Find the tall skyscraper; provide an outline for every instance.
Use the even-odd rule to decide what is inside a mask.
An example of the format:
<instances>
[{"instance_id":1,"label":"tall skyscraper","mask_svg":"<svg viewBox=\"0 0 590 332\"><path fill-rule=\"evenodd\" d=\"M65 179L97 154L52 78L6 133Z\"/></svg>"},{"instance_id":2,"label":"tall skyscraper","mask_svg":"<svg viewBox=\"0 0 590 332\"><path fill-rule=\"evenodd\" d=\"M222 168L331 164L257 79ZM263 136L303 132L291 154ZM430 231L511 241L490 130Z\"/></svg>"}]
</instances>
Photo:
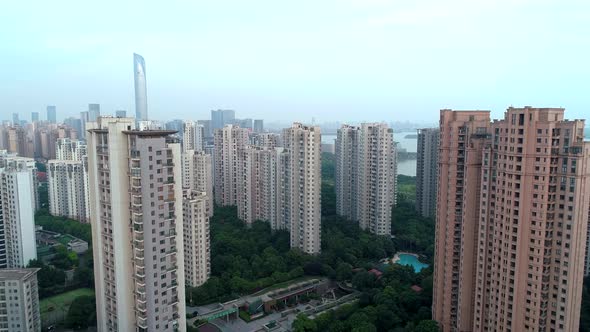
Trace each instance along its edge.
<instances>
[{"instance_id":1,"label":"tall skyscraper","mask_svg":"<svg viewBox=\"0 0 590 332\"><path fill-rule=\"evenodd\" d=\"M285 210L288 215L287 225L290 227L291 248L298 248L307 254L318 254L321 250L321 157L320 150L321 138L320 127L306 126L299 123L294 123L291 128L283 129L283 138L288 157L286 161L284 175L290 191Z\"/></svg>"},{"instance_id":2,"label":"tall skyscraper","mask_svg":"<svg viewBox=\"0 0 590 332\"><path fill-rule=\"evenodd\" d=\"M391 211L395 201L396 173L396 156L392 130L385 123L363 123L360 128L344 125L338 131L336 146L337 153L336 160L336 175L337 213L359 222L361 228L379 235L391 235Z\"/></svg>"},{"instance_id":3,"label":"tall skyscraper","mask_svg":"<svg viewBox=\"0 0 590 332\"><path fill-rule=\"evenodd\" d=\"M10 155L5 152L0 152L2 155L0 161L0 268L23 268L32 260L37 258L34 215L38 206L36 168L34 159Z\"/></svg>"},{"instance_id":4,"label":"tall skyscraper","mask_svg":"<svg viewBox=\"0 0 590 332\"><path fill-rule=\"evenodd\" d=\"M203 151L204 147L204 129L202 125L200 125L193 121L184 121L183 144L183 151L192 150L199 151Z\"/></svg>"},{"instance_id":5,"label":"tall skyscraper","mask_svg":"<svg viewBox=\"0 0 590 332\"><path fill-rule=\"evenodd\" d=\"M564 121L564 109L552 108L514 108L510 107L502 120L489 123L489 112L474 111L466 112L441 110L440 134L438 201L434 285L433 318L440 323L443 331L576 331L579 327L584 260L590 197L590 143L583 141L584 120Z\"/></svg>"},{"instance_id":6,"label":"tall skyscraper","mask_svg":"<svg viewBox=\"0 0 590 332\"><path fill-rule=\"evenodd\" d=\"M440 132L438 128L426 128L418 130L417 153L416 182L416 208L423 217L433 217L436 215L437 193L438 169L438 158L439 140Z\"/></svg>"},{"instance_id":7,"label":"tall skyscraper","mask_svg":"<svg viewBox=\"0 0 590 332\"><path fill-rule=\"evenodd\" d=\"M29 331L40 332L42 327L41 325L37 276L38 269L0 269L0 306L1 310L0 319L0 326L3 331Z\"/></svg>"},{"instance_id":8,"label":"tall skyscraper","mask_svg":"<svg viewBox=\"0 0 590 332\"><path fill-rule=\"evenodd\" d=\"M262 119L255 119L254 122L254 132L257 133L263 133L264 131L264 124Z\"/></svg>"},{"instance_id":9,"label":"tall skyscraper","mask_svg":"<svg viewBox=\"0 0 590 332\"><path fill-rule=\"evenodd\" d=\"M172 140L170 131L159 130L135 131L132 118L103 118L94 123L89 123L88 146L90 196L90 211L93 235L95 285L98 331L186 331L184 251L183 235L180 145Z\"/></svg>"},{"instance_id":10,"label":"tall skyscraper","mask_svg":"<svg viewBox=\"0 0 590 332\"><path fill-rule=\"evenodd\" d=\"M31 112L31 122L33 122L34 123L39 121L39 112Z\"/></svg>"},{"instance_id":11,"label":"tall skyscraper","mask_svg":"<svg viewBox=\"0 0 590 332\"><path fill-rule=\"evenodd\" d=\"M126 110L116 110L116 117L119 117L124 118L128 115L126 115Z\"/></svg>"},{"instance_id":12,"label":"tall skyscraper","mask_svg":"<svg viewBox=\"0 0 590 332\"><path fill-rule=\"evenodd\" d=\"M99 116L100 117L101 116L100 109L100 104L95 103L92 103L88 104L88 117L87 121L90 122L96 122Z\"/></svg>"},{"instance_id":13,"label":"tall skyscraper","mask_svg":"<svg viewBox=\"0 0 590 332\"><path fill-rule=\"evenodd\" d=\"M221 129L225 127L223 126L230 125L235 125L235 110L211 110L211 120L212 130Z\"/></svg>"},{"instance_id":14,"label":"tall skyscraper","mask_svg":"<svg viewBox=\"0 0 590 332\"><path fill-rule=\"evenodd\" d=\"M209 279L211 271L210 258L209 216L207 214L207 196L204 192L189 191L185 195L183 201L184 248L186 285L193 287L197 287L203 284Z\"/></svg>"},{"instance_id":15,"label":"tall skyscraper","mask_svg":"<svg viewBox=\"0 0 590 332\"><path fill-rule=\"evenodd\" d=\"M69 118L64 119L64 124L69 127L75 130L78 138L83 138L82 125L82 123L80 119L72 117L67 117Z\"/></svg>"},{"instance_id":16,"label":"tall skyscraper","mask_svg":"<svg viewBox=\"0 0 590 332\"><path fill-rule=\"evenodd\" d=\"M215 201L217 205L225 206L230 205L237 206L237 195L241 181L238 176L242 173L241 167L240 154L248 144L248 130L231 125L227 125L222 129L217 129L214 134L215 153L214 160L215 165L214 170Z\"/></svg>"},{"instance_id":17,"label":"tall skyscraper","mask_svg":"<svg viewBox=\"0 0 590 332\"><path fill-rule=\"evenodd\" d=\"M49 107L48 105L46 109L47 113L47 121L54 124L57 123L56 110L56 106L54 106L50 105Z\"/></svg>"},{"instance_id":18,"label":"tall skyscraper","mask_svg":"<svg viewBox=\"0 0 590 332\"><path fill-rule=\"evenodd\" d=\"M146 68L144 58L140 55L134 53L134 75L135 93L136 121L141 121L148 120L147 92L146 73Z\"/></svg>"},{"instance_id":19,"label":"tall skyscraper","mask_svg":"<svg viewBox=\"0 0 590 332\"><path fill-rule=\"evenodd\" d=\"M208 139L213 137L213 130L211 120L198 120L197 123L198 124L202 126L203 126L204 136L207 140Z\"/></svg>"}]
</instances>

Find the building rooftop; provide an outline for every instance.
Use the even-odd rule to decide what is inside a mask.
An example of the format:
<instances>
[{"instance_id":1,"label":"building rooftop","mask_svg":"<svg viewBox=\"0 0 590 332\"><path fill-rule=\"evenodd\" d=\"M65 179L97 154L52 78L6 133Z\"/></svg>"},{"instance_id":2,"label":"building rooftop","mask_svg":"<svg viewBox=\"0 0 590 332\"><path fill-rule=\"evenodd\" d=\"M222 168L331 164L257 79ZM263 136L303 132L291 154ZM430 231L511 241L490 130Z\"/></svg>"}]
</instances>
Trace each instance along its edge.
<instances>
[{"instance_id":1,"label":"building rooftop","mask_svg":"<svg viewBox=\"0 0 590 332\"><path fill-rule=\"evenodd\" d=\"M0 269L0 280L22 280L26 279L32 275L37 273L40 269L38 268L24 268L22 269Z\"/></svg>"}]
</instances>

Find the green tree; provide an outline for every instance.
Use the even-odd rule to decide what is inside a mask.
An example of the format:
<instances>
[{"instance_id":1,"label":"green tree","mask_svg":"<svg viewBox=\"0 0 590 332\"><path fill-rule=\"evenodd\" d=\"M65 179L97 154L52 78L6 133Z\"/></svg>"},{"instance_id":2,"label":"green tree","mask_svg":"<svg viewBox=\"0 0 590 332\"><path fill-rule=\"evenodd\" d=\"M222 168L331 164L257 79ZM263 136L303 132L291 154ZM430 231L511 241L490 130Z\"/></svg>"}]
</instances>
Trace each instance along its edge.
<instances>
[{"instance_id":1,"label":"green tree","mask_svg":"<svg viewBox=\"0 0 590 332\"><path fill-rule=\"evenodd\" d=\"M306 315L302 314L299 314L296 318L292 325L293 331L296 332L313 332L317 331L317 326L314 320L309 319Z\"/></svg>"},{"instance_id":2,"label":"green tree","mask_svg":"<svg viewBox=\"0 0 590 332\"><path fill-rule=\"evenodd\" d=\"M96 317L95 296L80 296L75 298L70 307L68 311L65 323L67 327L77 329L75 330L85 329L91 326L96 326Z\"/></svg>"}]
</instances>

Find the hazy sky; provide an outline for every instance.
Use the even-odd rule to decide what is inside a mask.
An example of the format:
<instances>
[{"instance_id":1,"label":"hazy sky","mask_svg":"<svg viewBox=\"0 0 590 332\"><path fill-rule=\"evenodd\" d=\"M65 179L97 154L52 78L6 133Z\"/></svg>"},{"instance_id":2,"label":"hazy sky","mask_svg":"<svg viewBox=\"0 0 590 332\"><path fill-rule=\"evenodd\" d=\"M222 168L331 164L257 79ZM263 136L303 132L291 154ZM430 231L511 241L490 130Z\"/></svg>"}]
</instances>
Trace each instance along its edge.
<instances>
[{"instance_id":1,"label":"hazy sky","mask_svg":"<svg viewBox=\"0 0 590 332\"><path fill-rule=\"evenodd\" d=\"M191 119L208 118L210 109L235 108L237 117L263 118L269 121L343 121L413 121L436 122L440 108L491 109L498 118L507 106L561 106L566 108L568 118L590 117L590 1L496 0L483 1L411 0L383 0L153 1L153 5L143 1L3 1L0 17L0 119L8 119L14 111L29 120L31 111L40 111L44 119L46 104L57 105L59 119L86 109L88 103L100 103L104 114L122 108L134 113L132 52L142 54L146 60L149 114L154 119Z\"/></svg>"}]
</instances>

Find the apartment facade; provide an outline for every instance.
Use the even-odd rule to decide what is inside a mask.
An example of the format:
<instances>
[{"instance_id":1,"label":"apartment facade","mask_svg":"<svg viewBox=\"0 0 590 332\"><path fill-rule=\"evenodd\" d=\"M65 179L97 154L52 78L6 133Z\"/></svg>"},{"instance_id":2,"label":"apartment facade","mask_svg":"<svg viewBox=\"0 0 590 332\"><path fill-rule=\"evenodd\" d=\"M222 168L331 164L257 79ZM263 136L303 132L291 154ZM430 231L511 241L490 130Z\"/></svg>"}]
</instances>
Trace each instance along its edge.
<instances>
[{"instance_id":1,"label":"apartment facade","mask_svg":"<svg viewBox=\"0 0 590 332\"><path fill-rule=\"evenodd\" d=\"M439 165L439 188L434 285L433 316L445 331L578 331L586 248L590 194L590 143L583 142L584 120L564 120L564 108L510 108L506 111L504 119L489 123L489 112L465 112L441 110L441 133Z\"/></svg>"},{"instance_id":2,"label":"apartment facade","mask_svg":"<svg viewBox=\"0 0 590 332\"><path fill-rule=\"evenodd\" d=\"M202 151L188 150L183 153L183 188L198 192L203 192L207 195L204 198L208 217L212 217L214 212L213 195L213 172L211 156Z\"/></svg>"},{"instance_id":3,"label":"apartment facade","mask_svg":"<svg viewBox=\"0 0 590 332\"><path fill-rule=\"evenodd\" d=\"M98 331L184 331L186 327L185 308L185 284L184 257L180 144L171 137L173 131L158 130L134 131L134 119L101 117L94 123L87 123L90 196L90 209L93 237L93 245Z\"/></svg>"},{"instance_id":4,"label":"apartment facade","mask_svg":"<svg viewBox=\"0 0 590 332\"><path fill-rule=\"evenodd\" d=\"M214 134L215 155L214 157L215 169L214 192L216 204L223 206L237 206L238 189L239 177L242 172L241 167L240 155L249 143L248 130L232 125L227 125L221 129L217 129Z\"/></svg>"},{"instance_id":5,"label":"apartment facade","mask_svg":"<svg viewBox=\"0 0 590 332\"><path fill-rule=\"evenodd\" d=\"M379 235L391 235L391 210L395 203L396 171L396 156L392 130L384 123L364 123L359 127L344 125L339 129L336 144L336 181L337 213L352 220L358 221L361 228Z\"/></svg>"},{"instance_id":6,"label":"apartment facade","mask_svg":"<svg viewBox=\"0 0 590 332\"><path fill-rule=\"evenodd\" d=\"M417 149L416 187L416 208L423 217L434 217L436 213L437 196L438 166L439 140L440 132L439 128L426 128L418 130Z\"/></svg>"},{"instance_id":7,"label":"apartment facade","mask_svg":"<svg viewBox=\"0 0 590 332\"><path fill-rule=\"evenodd\" d=\"M40 269L0 269L0 308L4 308L0 312L0 331L4 332L21 331L35 331L40 332L42 327L40 316L39 298L37 280L37 273Z\"/></svg>"},{"instance_id":8,"label":"apartment facade","mask_svg":"<svg viewBox=\"0 0 590 332\"><path fill-rule=\"evenodd\" d=\"M62 160L50 160L47 164L49 207L50 213L55 216L62 216L88 223L89 214L88 189L88 180L87 163L82 161Z\"/></svg>"},{"instance_id":9,"label":"apartment facade","mask_svg":"<svg viewBox=\"0 0 590 332\"><path fill-rule=\"evenodd\" d=\"M283 156L283 166L285 170L285 180L289 189L284 197L283 203L286 223L289 223L291 243L291 248L298 248L304 252L315 255L321 251L321 149L321 136L320 127L314 126L308 126L298 123L294 123L291 128L283 129L283 140L287 156Z\"/></svg>"},{"instance_id":10,"label":"apartment facade","mask_svg":"<svg viewBox=\"0 0 590 332\"><path fill-rule=\"evenodd\" d=\"M64 138L58 138L56 142L55 153L55 158L58 160L84 161L87 154L87 147L84 141L79 140L66 137Z\"/></svg>"},{"instance_id":11,"label":"apartment facade","mask_svg":"<svg viewBox=\"0 0 590 332\"><path fill-rule=\"evenodd\" d=\"M337 138L335 142L335 154L336 158L335 171L336 209L338 215L342 216L355 221L359 220L357 199L359 187L358 186L359 148L360 128L357 126L343 125L337 132Z\"/></svg>"},{"instance_id":12,"label":"apartment facade","mask_svg":"<svg viewBox=\"0 0 590 332\"><path fill-rule=\"evenodd\" d=\"M204 147L204 127L196 122L194 121L184 121L183 142L183 152L186 152L188 150L203 151Z\"/></svg>"},{"instance_id":13,"label":"apartment facade","mask_svg":"<svg viewBox=\"0 0 590 332\"><path fill-rule=\"evenodd\" d=\"M0 268L23 268L32 260L37 258L34 216L35 212L38 207L37 184L35 161L30 158L19 157L2 152L2 157L0 161Z\"/></svg>"},{"instance_id":14,"label":"apartment facade","mask_svg":"<svg viewBox=\"0 0 590 332\"><path fill-rule=\"evenodd\" d=\"M186 191L183 200L184 253L185 265L185 281L187 286L196 287L200 286L206 282L209 278L211 273L210 256L210 244L209 217L207 214L207 194L203 192L190 191Z\"/></svg>"}]
</instances>

